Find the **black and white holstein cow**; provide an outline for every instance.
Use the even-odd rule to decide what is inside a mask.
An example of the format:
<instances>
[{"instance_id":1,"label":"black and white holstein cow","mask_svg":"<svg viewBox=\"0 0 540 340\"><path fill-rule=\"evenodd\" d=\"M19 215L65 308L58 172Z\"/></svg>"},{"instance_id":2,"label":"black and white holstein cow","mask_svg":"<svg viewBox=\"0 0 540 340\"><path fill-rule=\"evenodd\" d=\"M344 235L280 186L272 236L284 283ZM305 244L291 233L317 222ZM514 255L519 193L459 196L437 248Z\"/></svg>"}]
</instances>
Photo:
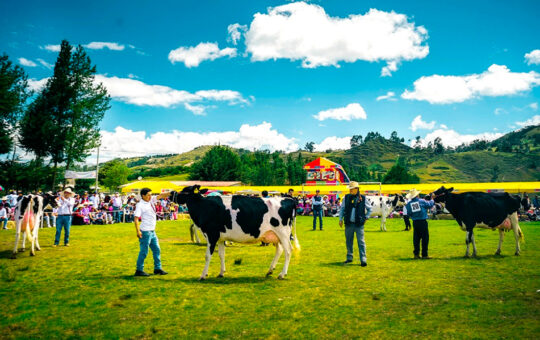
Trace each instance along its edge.
<instances>
[{"instance_id":1,"label":"black and white holstein cow","mask_svg":"<svg viewBox=\"0 0 540 340\"><path fill-rule=\"evenodd\" d=\"M290 236L293 228L295 229L295 201L290 198L267 198L249 197L236 195L232 196L218 196L202 197L207 189L200 190L200 185L185 187L180 193L171 192L170 199L179 204L186 204L190 215L195 225L201 229L207 240L206 264L199 280L203 280L207 277L211 258L217 244L221 263L221 269L218 277L223 277L225 272L225 241L231 241L239 243L253 243L260 242L271 243L276 246L276 253L268 271L267 276L272 274L282 253L285 252L285 263L277 279L283 279L287 274L293 247L290 240ZM296 230L294 230L294 240L295 248L300 249L296 235Z\"/></svg>"},{"instance_id":2,"label":"black and white holstein cow","mask_svg":"<svg viewBox=\"0 0 540 340\"><path fill-rule=\"evenodd\" d=\"M35 256L35 250L41 250L38 239L39 228L44 208L49 205L53 208L57 207L57 202L54 196L49 194L39 195L28 194L18 201L14 214L14 218L16 225L15 243L12 258L15 258L18 251L18 245L21 232L23 233L22 248L21 252L25 250L25 246L26 236L30 240L31 244L30 256Z\"/></svg>"},{"instance_id":3,"label":"black and white holstein cow","mask_svg":"<svg viewBox=\"0 0 540 340\"><path fill-rule=\"evenodd\" d=\"M390 196L376 196L370 195L366 196L366 200L370 202L372 207L371 211L370 216L381 216L380 231L386 231L386 219L393 211L397 206L404 206L405 202L404 198L400 195Z\"/></svg>"},{"instance_id":4,"label":"black and white holstein cow","mask_svg":"<svg viewBox=\"0 0 540 340\"><path fill-rule=\"evenodd\" d=\"M523 238L523 234L519 226L517 213L520 206L520 201L518 197L510 195L507 193L494 193L468 192L460 194L452 193L453 188L446 189L443 185L442 187L433 192L433 197L436 202L445 204L445 208L452 214L462 229L467 232L466 241L467 247L465 257L469 257L469 247L472 242L473 248L473 256L476 257L477 253L473 231L474 226L495 230L499 229L499 243L498 248L495 254L500 255L504 236L504 232L513 229L516 243L516 248L515 255L520 255L520 242Z\"/></svg>"}]
</instances>

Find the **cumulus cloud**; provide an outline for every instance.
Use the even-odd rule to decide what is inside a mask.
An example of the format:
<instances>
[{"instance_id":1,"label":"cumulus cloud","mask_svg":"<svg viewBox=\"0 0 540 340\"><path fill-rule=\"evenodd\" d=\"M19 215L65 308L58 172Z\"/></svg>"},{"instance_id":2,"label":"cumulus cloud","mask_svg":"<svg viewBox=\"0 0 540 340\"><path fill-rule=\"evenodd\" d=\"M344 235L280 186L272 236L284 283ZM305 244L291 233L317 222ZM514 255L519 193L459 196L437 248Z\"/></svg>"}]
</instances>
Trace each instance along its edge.
<instances>
[{"instance_id":1,"label":"cumulus cloud","mask_svg":"<svg viewBox=\"0 0 540 340\"><path fill-rule=\"evenodd\" d=\"M100 159L111 159L117 157L126 157L156 154L183 153L202 145L226 145L236 148L242 148L251 150L256 149L282 150L288 152L298 150L298 146L293 138L289 138L272 128L272 123L264 122L257 125L242 124L237 131L207 132L202 133L185 131L157 132L149 135L144 131L135 131L118 126L114 131L101 131L102 143L105 147L100 150Z\"/></svg>"},{"instance_id":2,"label":"cumulus cloud","mask_svg":"<svg viewBox=\"0 0 540 340\"><path fill-rule=\"evenodd\" d=\"M427 134L424 139L421 139L421 145L425 147L429 142L433 142L437 138L441 138L441 143L446 147L456 147L464 143L468 144L475 140L484 140L491 141L499 138L505 134L501 133L494 133L488 132L477 134L461 134L451 129L437 129L432 132ZM415 141L411 141L411 146L415 145Z\"/></svg>"},{"instance_id":3,"label":"cumulus cloud","mask_svg":"<svg viewBox=\"0 0 540 340\"><path fill-rule=\"evenodd\" d=\"M230 90L203 90L192 93L187 91L174 89L166 86L158 85L150 85L136 79L113 77L107 77L103 75L96 75L96 82L102 83L106 87L109 94L115 99L123 102L140 106L148 106L171 107L183 103L185 107L196 114L202 114L205 112L200 107L196 107L191 105L187 106L184 104L188 103L210 101L219 101L226 102L233 105L250 103L239 92Z\"/></svg>"},{"instance_id":4,"label":"cumulus cloud","mask_svg":"<svg viewBox=\"0 0 540 340\"><path fill-rule=\"evenodd\" d=\"M393 12L386 12L373 9L362 15L350 15L345 18L329 16L321 6L302 2L297 2L267 9L268 13L256 13L245 35L246 52L250 54L253 61L261 61L281 59L300 60L303 68L313 68L321 66L339 66L339 62L355 62L359 60L374 62L383 61L387 63L381 74L385 76L396 70L401 61L425 58L429 52L429 47L425 42L428 37L427 30L422 26L417 26L405 15Z\"/></svg>"},{"instance_id":5,"label":"cumulus cloud","mask_svg":"<svg viewBox=\"0 0 540 340\"><path fill-rule=\"evenodd\" d=\"M240 25L239 23L235 23L228 26L228 40L232 42L234 45L238 45L237 44L242 37L242 36L247 30L247 26L245 25Z\"/></svg>"},{"instance_id":6,"label":"cumulus cloud","mask_svg":"<svg viewBox=\"0 0 540 340\"><path fill-rule=\"evenodd\" d=\"M394 101L396 100L395 96L395 92L391 91L389 91L384 95L379 96L375 99L378 101L385 100Z\"/></svg>"},{"instance_id":7,"label":"cumulus cloud","mask_svg":"<svg viewBox=\"0 0 540 340\"><path fill-rule=\"evenodd\" d=\"M117 43L115 42L91 42L82 46L86 47L84 48L99 50L106 48L110 50L117 51L121 51L125 49L125 46Z\"/></svg>"},{"instance_id":8,"label":"cumulus cloud","mask_svg":"<svg viewBox=\"0 0 540 340\"><path fill-rule=\"evenodd\" d=\"M533 125L540 125L540 115L536 115L531 118L525 121L521 122L516 122L514 123L522 128Z\"/></svg>"},{"instance_id":9,"label":"cumulus cloud","mask_svg":"<svg viewBox=\"0 0 540 340\"><path fill-rule=\"evenodd\" d=\"M529 65L534 64L540 64L540 49L535 49L537 50L534 50L529 53L525 54L525 59Z\"/></svg>"},{"instance_id":10,"label":"cumulus cloud","mask_svg":"<svg viewBox=\"0 0 540 340\"><path fill-rule=\"evenodd\" d=\"M351 138L350 136L346 137L342 137L330 136L331 137L326 137L324 140L319 143L314 145L314 150L320 152L325 151L329 149L336 150L343 150L350 149L350 142Z\"/></svg>"},{"instance_id":11,"label":"cumulus cloud","mask_svg":"<svg viewBox=\"0 0 540 340\"><path fill-rule=\"evenodd\" d=\"M24 66L31 67L36 67L37 65L36 63L32 61L22 57L18 59L19 63Z\"/></svg>"},{"instance_id":12,"label":"cumulus cloud","mask_svg":"<svg viewBox=\"0 0 540 340\"><path fill-rule=\"evenodd\" d=\"M342 120L363 119L367 118L366 112L360 104L356 103L351 103L345 107L337 108L321 111L317 114L313 116L315 118L320 121L328 119Z\"/></svg>"},{"instance_id":13,"label":"cumulus cloud","mask_svg":"<svg viewBox=\"0 0 540 340\"><path fill-rule=\"evenodd\" d=\"M415 117L411 123L410 130L415 131L421 129L431 130L435 128L436 123L435 121L427 122L422 120L422 117L423 116L419 115Z\"/></svg>"},{"instance_id":14,"label":"cumulus cloud","mask_svg":"<svg viewBox=\"0 0 540 340\"><path fill-rule=\"evenodd\" d=\"M538 109L538 104L539 103L535 102L528 105L530 106L527 106L535 111Z\"/></svg>"},{"instance_id":15,"label":"cumulus cloud","mask_svg":"<svg viewBox=\"0 0 540 340\"><path fill-rule=\"evenodd\" d=\"M526 73L511 72L506 66L493 64L483 73L464 76L450 76L434 75L420 78L414 82L414 91L405 90L401 96L402 98L412 100L422 100L427 101L432 104L445 104L456 103L484 96L491 96L491 97L512 95L527 91L540 84L540 74L533 71Z\"/></svg>"},{"instance_id":16,"label":"cumulus cloud","mask_svg":"<svg viewBox=\"0 0 540 340\"><path fill-rule=\"evenodd\" d=\"M37 92L41 91L46 84L49 78L44 78L39 80L35 79L28 79L28 85L30 90Z\"/></svg>"},{"instance_id":17,"label":"cumulus cloud","mask_svg":"<svg viewBox=\"0 0 540 340\"><path fill-rule=\"evenodd\" d=\"M199 64L205 60L214 60L223 57L235 57L237 52L236 48L228 48L220 49L217 43L210 43L200 43L194 47L180 47L174 50L171 50L168 57L171 63L182 62L189 68L199 66Z\"/></svg>"},{"instance_id":18,"label":"cumulus cloud","mask_svg":"<svg viewBox=\"0 0 540 340\"><path fill-rule=\"evenodd\" d=\"M44 49L51 52L59 52L61 48L61 46L60 45L56 45L48 44L50 45L40 46L41 49Z\"/></svg>"}]
</instances>

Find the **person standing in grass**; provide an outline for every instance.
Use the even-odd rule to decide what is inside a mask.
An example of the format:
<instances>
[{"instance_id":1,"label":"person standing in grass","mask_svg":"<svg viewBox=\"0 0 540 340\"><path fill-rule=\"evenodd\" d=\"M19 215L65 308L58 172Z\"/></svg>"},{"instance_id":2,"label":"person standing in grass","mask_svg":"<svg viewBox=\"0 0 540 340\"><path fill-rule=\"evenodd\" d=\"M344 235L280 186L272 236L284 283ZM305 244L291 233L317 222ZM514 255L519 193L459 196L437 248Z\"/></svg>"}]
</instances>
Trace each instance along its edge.
<instances>
[{"instance_id":1,"label":"person standing in grass","mask_svg":"<svg viewBox=\"0 0 540 340\"><path fill-rule=\"evenodd\" d=\"M61 233L64 227L64 245L69 247L69 241L70 231L72 220L73 209L75 205L75 200L71 188L67 187L60 196L57 200L58 204L58 216L56 220L56 229L55 240L53 246L54 247L59 245Z\"/></svg>"},{"instance_id":2,"label":"person standing in grass","mask_svg":"<svg viewBox=\"0 0 540 340\"><path fill-rule=\"evenodd\" d=\"M341 228L345 221L345 231L347 254L346 260L343 264L348 264L353 262L353 252L354 234L356 234L361 264L362 267L367 266L366 246L364 236L364 223L369 217L372 207L369 201L366 200L365 196L359 194L359 186L357 182L350 182L348 187L351 192L344 197L340 211L339 218L339 224Z\"/></svg>"},{"instance_id":3,"label":"person standing in grass","mask_svg":"<svg viewBox=\"0 0 540 340\"><path fill-rule=\"evenodd\" d=\"M134 214L134 222L137 236L139 240L140 248L136 266L135 276L149 276L149 274L144 271L144 261L148 254L148 249L149 247L152 251L154 262L154 274L159 275L166 275L167 273L161 268L161 261L159 241L155 232L156 224L156 204L159 204L158 200L167 197L169 193L164 193L157 196L157 198L152 198L151 189L147 188L143 188L140 193L141 195L141 200L137 203Z\"/></svg>"},{"instance_id":4,"label":"person standing in grass","mask_svg":"<svg viewBox=\"0 0 540 340\"><path fill-rule=\"evenodd\" d=\"M413 222L413 245L414 249L413 251L415 260L420 258L420 240L422 243L422 259L431 259L428 255L429 232L427 220L428 216L427 212L434 206L434 202L429 195L424 199L419 199L418 196L421 192L413 188L407 195L405 199L409 200L405 207L407 214Z\"/></svg>"},{"instance_id":5,"label":"person standing in grass","mask_svg":"<svg viewBox=\"0 0 540 340\"><path fill-rule=\"evenodd\" d=\"M319 219L319 225L321 232L323 229L323 203L324 205L323 199L320 195L320 190L316 190L316 195L312 197L312 201L313 221L313 228L314 232L316 229L316 224L317 216Z\"/></svg>"}]
</instances>

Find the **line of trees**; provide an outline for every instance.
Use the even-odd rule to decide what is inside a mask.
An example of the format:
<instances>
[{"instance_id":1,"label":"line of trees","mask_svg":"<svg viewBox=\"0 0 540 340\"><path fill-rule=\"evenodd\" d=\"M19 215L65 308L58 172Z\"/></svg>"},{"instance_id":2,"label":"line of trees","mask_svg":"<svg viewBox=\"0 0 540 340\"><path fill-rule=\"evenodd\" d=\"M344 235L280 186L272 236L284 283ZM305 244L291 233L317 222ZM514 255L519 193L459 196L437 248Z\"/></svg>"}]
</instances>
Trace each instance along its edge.
<instances>
[{"instance_id":1,"label":"line of trees","mask_svg":"<svg viewBox=\"0 0 540 340\"><path fill-rule=\"evenodd\" d=\"M0 177L8 179L6 185L23 190L55 190L57 181L62 178L62 170L76 170L79 163L83 162L100 143L100 134L99 125L105 113L109 108L110 98L104 86L95 82L96 66L91 64L91 60L82 46L74 47L64 40L61 45L52 76L47 81L43 88L35 92L29 89L27 76L24 70L10 61L8 56L4 54L0 59L0 124L2 128L0 132L0 155L13 152L13 156L4 160L0 166ZM34 158L30 161L23 162L17 157L17 145Z\"/></svg>"}]
</instances>

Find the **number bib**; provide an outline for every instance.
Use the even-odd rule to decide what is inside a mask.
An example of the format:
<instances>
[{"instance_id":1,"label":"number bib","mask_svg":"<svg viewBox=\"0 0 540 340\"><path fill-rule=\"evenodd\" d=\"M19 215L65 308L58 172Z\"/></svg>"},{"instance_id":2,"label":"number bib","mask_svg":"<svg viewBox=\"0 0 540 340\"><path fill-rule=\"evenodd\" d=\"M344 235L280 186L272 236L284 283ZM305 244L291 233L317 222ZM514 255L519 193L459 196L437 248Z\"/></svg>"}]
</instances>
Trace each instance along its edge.
<instances>
[{"instance_id":1,"label":"number bib","mask_svg":"<svg viewBox=\"0 0 540 340\"><path fill-rule=\"evenodd\" d=\"M411 208L411 210L413 213L420 212L421 210L420 204L418 202L414 202L410 204Z\"/></svg>"}]
</instances>

